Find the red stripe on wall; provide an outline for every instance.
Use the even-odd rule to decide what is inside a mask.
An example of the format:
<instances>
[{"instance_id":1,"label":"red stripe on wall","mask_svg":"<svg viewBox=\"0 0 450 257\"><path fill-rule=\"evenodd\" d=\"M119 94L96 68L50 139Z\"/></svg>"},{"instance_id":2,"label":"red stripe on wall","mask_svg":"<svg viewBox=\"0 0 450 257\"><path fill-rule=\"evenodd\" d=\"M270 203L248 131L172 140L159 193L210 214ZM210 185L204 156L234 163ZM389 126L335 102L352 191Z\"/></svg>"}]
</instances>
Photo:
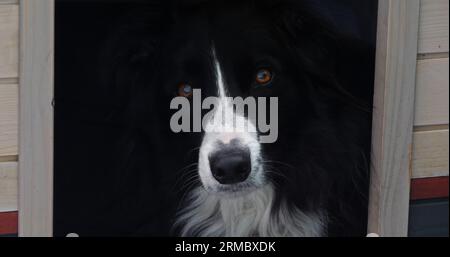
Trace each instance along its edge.
<instances>
[{"instance_id":1,"label":"red stripe on wall","mask_svg":"<svg viewBox=\"0 0 450 257\"><path fill-rule=\"evenodd\" d=\"M434 178L413 179L411 185L411 200L420 200L440 198L449 198L449 177L437 177Z\"/></svg>"},{"instance_id":2,"label":"red stripe on wall","mask_svg":"<svg viewBox=\"0 0 450 257\"><path fill-rule=\"evenodd\" d=\"M0 213L0 235L17 234L18 232L18 212L2 212L4 213Z\"/></svg>"}]
</instances>

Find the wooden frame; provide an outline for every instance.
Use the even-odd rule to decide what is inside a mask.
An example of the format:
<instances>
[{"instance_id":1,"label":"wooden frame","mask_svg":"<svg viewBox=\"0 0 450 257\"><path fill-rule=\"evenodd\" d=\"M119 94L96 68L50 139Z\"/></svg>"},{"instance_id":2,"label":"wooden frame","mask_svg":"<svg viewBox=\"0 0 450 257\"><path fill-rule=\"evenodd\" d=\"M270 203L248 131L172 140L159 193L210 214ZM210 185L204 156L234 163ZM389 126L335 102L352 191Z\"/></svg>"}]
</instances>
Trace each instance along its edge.
<instances>
[{"instance_id":1,"label":"wooden frame","mask_svg":"<svg viewBox=\"0 0 450 257\"><path fill-rule=\"evenodd\" d=\"M378 30L375 78L375 87L373 120L371 185L370 190L369 208L368 231L383 236L407 236L411 171L412 146L416 71L420 2L419 0L379 0Z\"/></svg>"},{"instance_id":2,"label":"wooden frame","mask_svg":"<svg viewBox=\"0 0 450 257\"><path fill-rule=\"evenodd\" d=\"M373 147L368 230L384 236L406 236L407 232L411 169L410 165L413 126L416 60L419 16L419 0L379 0L379 10L373 128ZM54 15L54 0L20 0L21 41L20 50L20 122L19 145L19 236L52 236L53 206L53 116L52 101L53 97Z\"/></svg>"},{"instance_id":3,"label":"wooden frame","mask_svg":"<svg viewBox=\"0 0 450 257\"><path fill-rule=\"evenodd\" d=\"M52 101L53 97L53 82L54 40L54 0L20 0L20 79L19 104L19 236L51 236L53 228L53 115Z\"/></svg>"}]
</instances>

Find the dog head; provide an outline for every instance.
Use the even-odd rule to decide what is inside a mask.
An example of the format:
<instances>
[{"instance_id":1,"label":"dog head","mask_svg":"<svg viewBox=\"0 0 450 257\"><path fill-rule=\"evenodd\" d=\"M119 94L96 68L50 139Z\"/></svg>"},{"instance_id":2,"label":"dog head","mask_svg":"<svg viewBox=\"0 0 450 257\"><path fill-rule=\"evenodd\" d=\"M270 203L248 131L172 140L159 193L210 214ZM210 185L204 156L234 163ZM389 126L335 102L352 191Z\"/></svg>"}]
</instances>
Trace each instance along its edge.
<instances>
[{"instance_id":1,"label":"dog head","mask_svg":"<svg viewBox=\"0 0 450 257\"><path fill-rule=\"evenodd\" d=\"M331 107L328 102L326 90L333 90L332 65L332 36L318 21L305 13L301 5L285 1L199 1L199 3L181 5L174 14L172 22L167 34L162 56L168 56L160 66L164 67L162 75L166 94L188 99L191 112L200 111L196 99L202 99L201 107L214 105L214 109L208 113L202 109L201 114L203 136L198 159L198 170L203 186L212 193L231 195L243 193L262 186L271 180L273 161L292 163L293 156L291 152L283 154L283 148L289 151L298 152L300 146L293 146L304 137L318 136L310 129L320 123ZM260 125L267 127L267 121L276 122L280 130L275 132L269 144L262 142L261 137L265 136ZM237 97L247 102L245 110L238 111L233 101ZM196 95L195 89L201 90L201 95Z\"/></svg>"}]
</instances>

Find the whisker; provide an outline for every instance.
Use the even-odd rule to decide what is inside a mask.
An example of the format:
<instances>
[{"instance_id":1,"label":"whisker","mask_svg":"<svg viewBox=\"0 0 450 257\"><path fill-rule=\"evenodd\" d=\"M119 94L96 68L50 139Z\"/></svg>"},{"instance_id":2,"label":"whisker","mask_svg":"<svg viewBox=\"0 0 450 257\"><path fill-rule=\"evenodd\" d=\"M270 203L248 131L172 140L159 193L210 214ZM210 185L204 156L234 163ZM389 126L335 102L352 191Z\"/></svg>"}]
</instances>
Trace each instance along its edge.
<instances>
[{"instance_id":1,"label":"whisker","mask_svg":"<svg viewBox=\"0 0 450 257\"><path fill-rule=\"evenodd\" d=\"M182 168L175 173L176 174L180 176L176 179L181 179L189 173L185 170L187 170L193 167L194 166L198 165L198 163L194 163L190 164Z\"/></svg>"},{"instance_id":2,"label":"whisker","mask_svg":"<svg viewBox=\"0 0 450 257\"><path fill-rule=\"evenodd\" d=\"M180 177L175 181L175 185L179 185L181 183L188 181L194 177L197 177L198 175L196 171L197 171L197 169L193 169L185 172L187 173L185 174L181 177Z\"/></svg>"},{"instance_id":3,"label":"whisker","mask_svg":"<svg viewBox=\"0 0 450 257\"><path fill-rule=\"evenodd\" d=\"M287 163L286 163L279 161L268 160L265 160L261 162L264 163L271 163L283 165L283 166L288 167L294 169L295 169L295 167Z\"/></svg>"},{"instance_id":4,"label":"whisker","mask_svg":"<svg viewBox=\"0 0 450 257\"><path fill-rule=\"evenodd\" d=\"M180 209L182 204L184 203L186 198L190 192L189 188L193 187L194 186L196 182L200 182L201 183L199 180L195 180L191 182L190 182L188 187L186 189L179 201L178 206L177 210L178 209ZM200 187L203 188L203 186Z\"/></svg>"}]
</instances>

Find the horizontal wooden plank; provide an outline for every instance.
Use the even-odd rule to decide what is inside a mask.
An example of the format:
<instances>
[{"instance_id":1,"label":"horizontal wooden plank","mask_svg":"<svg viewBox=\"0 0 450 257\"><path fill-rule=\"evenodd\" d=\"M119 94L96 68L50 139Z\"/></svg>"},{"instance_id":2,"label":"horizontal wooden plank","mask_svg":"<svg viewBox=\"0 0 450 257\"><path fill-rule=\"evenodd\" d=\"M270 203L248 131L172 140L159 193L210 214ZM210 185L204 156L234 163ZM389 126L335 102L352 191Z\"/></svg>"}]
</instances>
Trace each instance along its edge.
<instances>
[{"instance_id":1,"label":"horizontal wooden plank","mask_svg":"<svg viewBox=\"0 0 450 257\"><path fill-rule=\"evenodd\" d=\"M14 156L18 154L18 84L8 84L4 85L0 84L0 156Z\"/></svg>"},{"instance_id":2,"label":"horizontal wooden plank","mask_svg":"<svg viewBox=\"0 0 450 257\"><path fill-rule=\"evenodd\" d=\"M12 78L18 76L18 66L19 44L19 9L18 5L10 4L2 4L0 7L0 39L0 78Z\"/></svg>"},{"instance_id":3,"label":"horizontal wooden plank","mask_svg":"<svg viewBox=\"0 0 450 257\"><path fill-rule=\"evenodd\" d=\"M449 130L426 131L414 132L413 146L414 146L412 162L412 178L423 178L432 177L449 176Z\"/></svg>"},{"instance_id":4,"label":"horizontal wooden plank","mask_svg":"<svg viewBox=\"0 0 450 257\"><path fill-rule=\"evenodd\" d=\"M419 41L418 50L420 54L427 53L449 52L449 0L421 0L421 8L419 32Z\"/></svg>"},{"instance_id":5,"label":"horizontal wooden plank","mask_svg":"<svg viewBox=\"0 0 450 257\"><path fill-rule=\"evenodd\" d=\"M18 212L3 212L5 213L0 213L0 235L8 235L17 234L18 232Z\"/></svg>"},{"instance_id":6,"label":"horizontal wooden plank","mask_svg":"<svg viewBox=\"0 0 450 257\"><path fill-rule=\"evenodd\" d=\"M0 163L0 212L17 211L18 209L18 181L17 166L17 162L7 162L3 163Z\"/></svg>"},{"instance_id":7,"label":"horizontal wooden plank","mask_svg":"<svg viewBox=\"0 0 450 257\"><path fill-rule=\"evenodd\" d=\"M417 66L416 92L415 109L415 117L414 124L418 126L441 125L449 123L449 58L442 58L438 59L433 59L419 60Z\"/></svg>"},{"instance_id":8,"label":"horizontal wooden plank","mask_svg":"<svg viewBox=\"0 0 450 257\"><path fill-rule=\"evenodd\" d=\"M434 178L413 179L411 183L411 195L410 199L413 200L438 199L437 198L449 198L449 177L437 177Z\"/></svg>"},{"instance_id":9,"label":"horizontal wooden plank","mask_svg":"<svg viewBox=\"0 0 450 257\"><path fill-rule=\"evenodd\" d=\"M0 0L0 5L5 4L17 4L15 5L19 4L19 0Z\"/></svg>"}]
</instances>

